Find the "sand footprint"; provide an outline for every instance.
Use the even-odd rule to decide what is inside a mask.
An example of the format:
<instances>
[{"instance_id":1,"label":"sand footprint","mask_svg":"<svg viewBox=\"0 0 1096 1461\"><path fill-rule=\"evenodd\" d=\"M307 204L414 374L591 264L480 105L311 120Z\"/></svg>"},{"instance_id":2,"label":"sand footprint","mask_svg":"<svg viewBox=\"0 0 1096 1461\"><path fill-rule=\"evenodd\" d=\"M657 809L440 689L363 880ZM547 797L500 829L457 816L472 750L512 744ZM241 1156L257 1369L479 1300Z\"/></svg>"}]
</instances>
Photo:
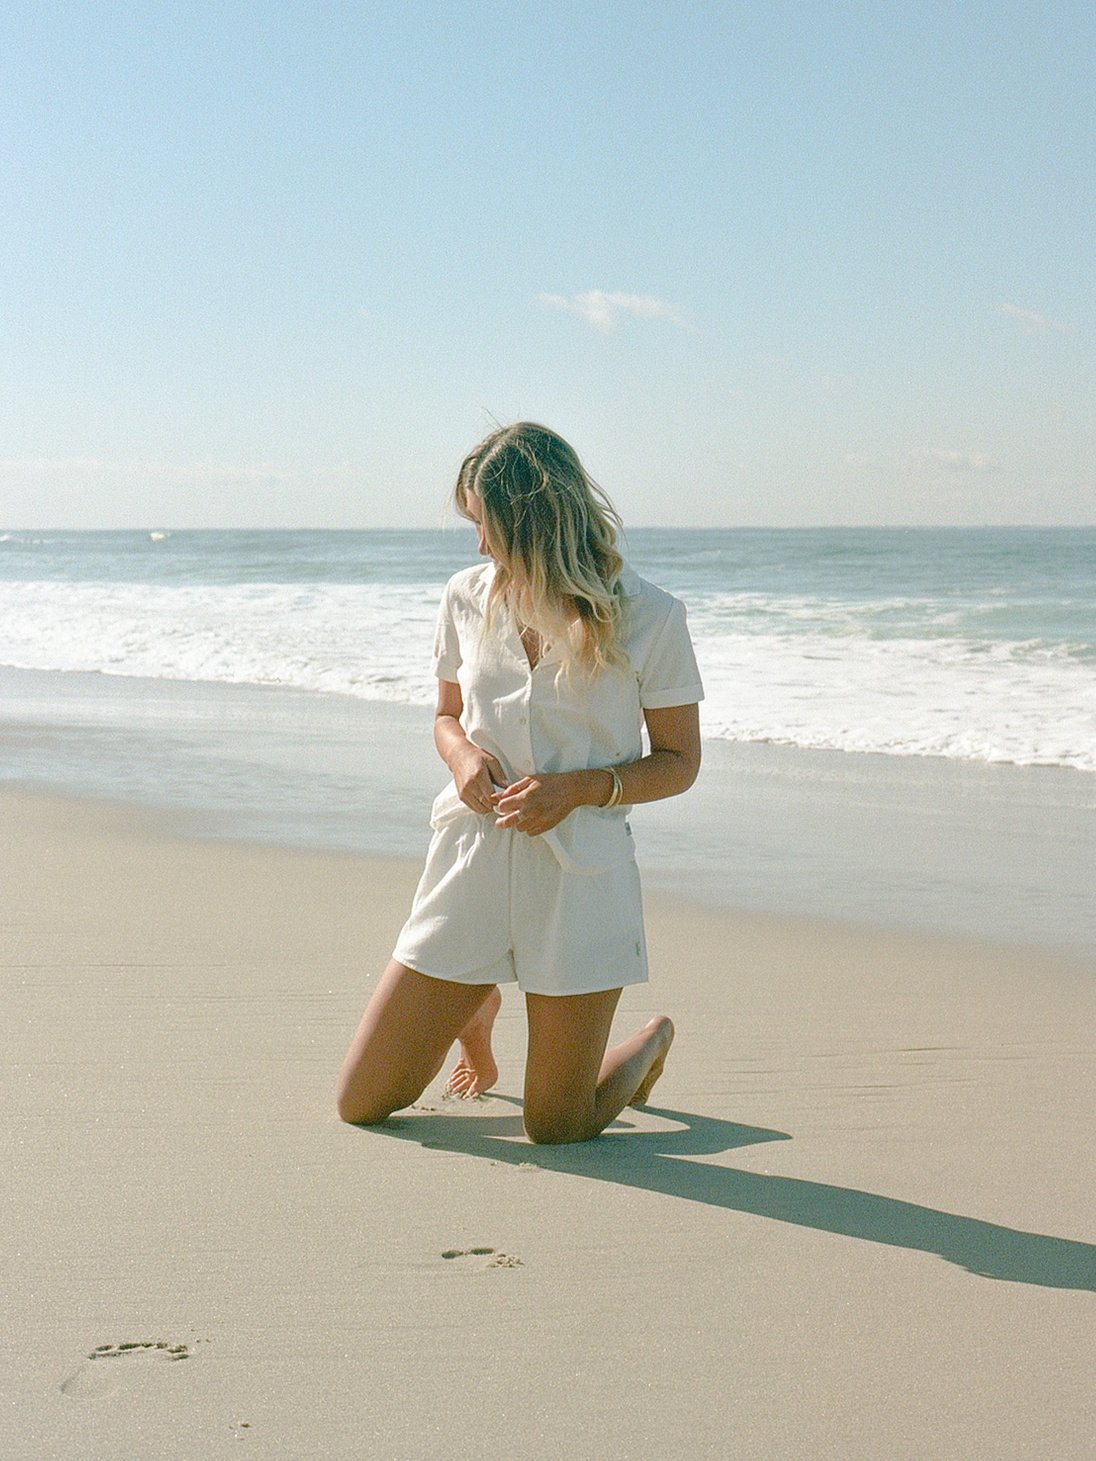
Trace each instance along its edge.
<instances>
[{"instance_id":1,"label":"sand footprint","mask_svg":"<svg viewBox=\"0 0 1096 1461\"><path fill-rule=\"evenodd\" d=\"M489 1247L475 1247L467 1250L451 1249L443 1252L441 1257L463 1271L483 1271L493 1268L514 1268L523 1266L523 1261L516 1256L504 1253Z\"/></svg>"},{"instance_id":2,"label":"sand footprint","mask_svg":"<svg viewBox=\"0 0 1096 1461\"><path fill-rule=\"evenodd\" d=\"M191 1352L186 1344L171 1344L161 1340L123 1343L99 1346L88 1354L84 1363L60 1385L61 1392L78 1398L92 1398L104 1395L115 1389L138 1368L142 1368L151 1362L162 1363L188 1359Z\"/></svg>"}]
</instances>

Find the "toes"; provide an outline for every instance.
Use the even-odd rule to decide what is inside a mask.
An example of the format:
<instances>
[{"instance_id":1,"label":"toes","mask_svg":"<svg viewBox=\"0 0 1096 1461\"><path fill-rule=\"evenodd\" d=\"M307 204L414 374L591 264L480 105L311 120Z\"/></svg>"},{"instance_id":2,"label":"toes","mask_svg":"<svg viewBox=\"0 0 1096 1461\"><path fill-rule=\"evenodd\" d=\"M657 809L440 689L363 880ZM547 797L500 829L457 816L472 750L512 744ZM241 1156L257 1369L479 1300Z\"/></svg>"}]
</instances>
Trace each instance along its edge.
<instances>
[{"instance_id":1,"label":"toes","mask_svg":"<svg viewBox=\"0 0 1096 1461\"><path fill-rule=\"evenodd\" d=\"M449 1075L444 1089L448 1093L458 1095L466 1094L475 1082L475 1072L463 1065L457 1065Z\"/></svg>"}]
</instances>

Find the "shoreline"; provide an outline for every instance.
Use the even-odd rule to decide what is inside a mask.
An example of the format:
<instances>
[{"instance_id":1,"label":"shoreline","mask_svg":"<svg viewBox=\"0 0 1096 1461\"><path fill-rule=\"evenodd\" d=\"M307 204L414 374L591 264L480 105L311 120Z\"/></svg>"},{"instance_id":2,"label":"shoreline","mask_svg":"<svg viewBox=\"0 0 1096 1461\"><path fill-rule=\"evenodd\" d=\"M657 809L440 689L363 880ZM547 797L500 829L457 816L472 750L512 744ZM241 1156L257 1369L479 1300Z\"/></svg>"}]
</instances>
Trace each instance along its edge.
<instances>
[{"instance_id":1,"label":"shoreline","mask_svg":"<svg viewBox=\"0 0 1096 1461\"><path fill-rule=\"evenodd\" d=\"M722 919L751 932L751 944L780 929L807 944L815 940L844 939L867 947L879 941L897 941L912 957L922 952L931 963L936 955L960 959L966 956L1022 968L1030 959L1066 978L1096 979L1096 952L973 933L822 913L734 905L718 897L704 896L704 887L687 887L653 877L641 866L644 908L655 918L694 919L714 928ZM245 836L211 830L207 812L143 805L89 792L75 794L63 788L0 782L0 823L41 818L60 829L74 819L102 832L141 837L149 846L184 844L213 853L220 848L230 855L302 857L317 866L357 867L368 873L397 871L398 881L413 890L422 871L426 842L420 856L410 854L390 855L354 848Z\"/></svg>"},{"instance_id":2,"label":"shoreline","mask_svg":"<svg viewBox=\"0 0 1096 1461\"><path fill-rule=\"evenodd\" d=\"M796 915L1000 942L1096 959L1096 910L1089 891L1096 834L1096 776L1068 768L995 765L707 740L700 780L686 796L634 809L632 819L645 888L721 908ZM242 687L0 670L0 787L17 787L154 808L190 836L423 859L429 838L428 806L446 778L430 739L430 713L425 709L268 687Z\"/></svg>"}]
</instances>

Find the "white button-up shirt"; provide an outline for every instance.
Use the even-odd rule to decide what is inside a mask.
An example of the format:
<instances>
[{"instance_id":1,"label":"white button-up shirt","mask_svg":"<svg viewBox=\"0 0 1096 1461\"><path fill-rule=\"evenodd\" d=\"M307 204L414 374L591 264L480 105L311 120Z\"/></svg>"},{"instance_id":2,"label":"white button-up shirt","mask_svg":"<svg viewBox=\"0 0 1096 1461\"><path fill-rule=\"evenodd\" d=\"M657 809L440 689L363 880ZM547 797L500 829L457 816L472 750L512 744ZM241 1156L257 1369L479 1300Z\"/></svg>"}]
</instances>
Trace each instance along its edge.
<instances>
[{"instance_id":1,"label":"white button-up shirt","mask_svg":"<svg viewBox=\"0 0 1096 1461\"><path fill-rule=\"evenodd\" d=\"M484 633L485 606L495 567L489 562L458 572L446 586L439 611L434 659L436 677L459 684L463 699L462 725L468 738L499 760L511 782L527 775L624 765L642 756L643 710L696 703L704 697L683 603L624 567L620 579L624 602L622 643L630 669L609 668L592 677L577 667L569 678L561 672L559 652L549 649L532 669L512 615L501 611L490 633ZM609 810L583 806L543 835L566 871L592 873L620 863L633 855L623 806ZM451 783L435 801L431 821L436 828L461 815L477 815L464 806Z\"/></svg>"}]
</instances>

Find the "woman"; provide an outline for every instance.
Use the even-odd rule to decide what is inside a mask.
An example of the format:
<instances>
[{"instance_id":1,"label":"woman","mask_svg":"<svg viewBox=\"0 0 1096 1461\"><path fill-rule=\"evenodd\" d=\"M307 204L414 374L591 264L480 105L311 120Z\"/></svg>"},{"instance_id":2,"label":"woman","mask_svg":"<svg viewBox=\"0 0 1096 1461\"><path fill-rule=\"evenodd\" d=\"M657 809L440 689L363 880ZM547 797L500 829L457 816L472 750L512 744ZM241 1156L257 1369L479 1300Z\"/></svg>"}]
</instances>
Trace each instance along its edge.
<instances>
[{"instance_id":1,"label":"woman","mask_svg":"<svg viewBox=\"0 0 1096 1461\"><path fill-rule=\"evenodd\" d=\"M373 1123L414 1102L437 1074L455 1038L463 1051L449 1088L461 1095L487 1090L497 1077L489 1040L502 982L516 982L526 995L529 1035L524 1094L524 1128L533 1142L578 1142L597 1136L627 1105L643 1103L662 1070L674 1029L667 1016L656 1017L625 1041L605 1051L621 988L648 978L639 883L626 813L631 805L677 795L693 784L701 762L697 703L703 695L681 603L626 567L616 548L618 517L566 441L540 425L520 423L492 432L462 463L455 490L456 508L478 526L480 551L489 561L456 574L446 586L439 614L434 662L439 685L434 736L453 780L432 806L432 842L413 908L347 1054L339 1080L338 1113L349 1123ZM641 723L645 721L651 749L643 755Z\"/></svg>"}]
</instances>

